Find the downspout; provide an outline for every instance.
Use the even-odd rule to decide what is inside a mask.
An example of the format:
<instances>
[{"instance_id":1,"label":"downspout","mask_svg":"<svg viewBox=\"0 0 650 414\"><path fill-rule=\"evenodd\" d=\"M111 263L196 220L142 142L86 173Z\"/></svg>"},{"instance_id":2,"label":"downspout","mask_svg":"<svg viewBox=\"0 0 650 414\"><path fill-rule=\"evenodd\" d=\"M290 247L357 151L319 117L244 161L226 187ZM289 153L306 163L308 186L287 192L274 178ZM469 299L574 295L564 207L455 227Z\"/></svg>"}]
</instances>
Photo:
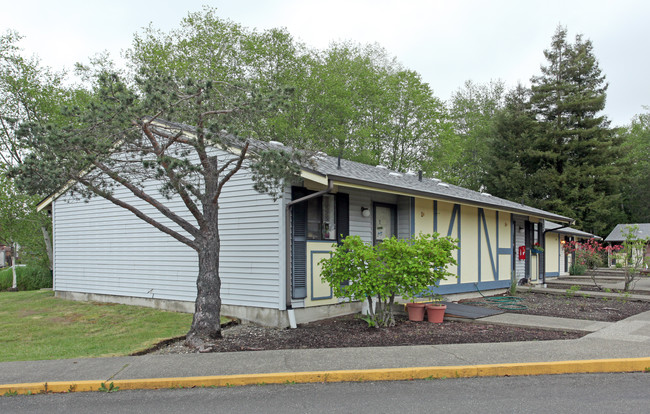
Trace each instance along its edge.
<instances>
[{"instance_id":1,"label":"downspout","mask_svg":"<svg viewBox=\"0 0 650 414\"><path fill-rule=\"evenodd\" d=\"M546 270L545 266L546 260L546 250L545 239L546 233L555 231L570 227L570 226L573 223L569 223L553 229L544 230L542 236L542 247L544 248L544 252L542 256L542 284L545 285L546 283ZM559 261L558 263L558 269L559 267Z\"/></svg>"},{"instance_id":2,"label":"downspout","mask_svg":"<svg viewBox=\"0 0 650 414\"><path fill-rule=\"evenodd\" d=\"M302 203L310 199L324 195L332 191L333 187L333 181L328 179L328 185L327 189L314 193L286 203L285 208L285 236L286 244L285 248L286 254L285 258L286 262L285 268L286 268L285 276L286 282L286 306L287 310L291 310L291 300L292 296L291 291L291 281L292 263L291 259L292 247L291 220L291 206Z\"/></svg>"}]
</instances>

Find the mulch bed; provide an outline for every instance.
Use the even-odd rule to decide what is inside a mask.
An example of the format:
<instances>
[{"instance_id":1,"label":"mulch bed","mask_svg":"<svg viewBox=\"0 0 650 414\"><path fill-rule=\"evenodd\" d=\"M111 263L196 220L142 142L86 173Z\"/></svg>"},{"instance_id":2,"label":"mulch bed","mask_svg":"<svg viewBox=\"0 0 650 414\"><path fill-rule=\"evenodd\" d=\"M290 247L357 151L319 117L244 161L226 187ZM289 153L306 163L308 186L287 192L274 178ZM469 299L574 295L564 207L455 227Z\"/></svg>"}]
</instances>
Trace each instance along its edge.
<instances>
[{"instance_id":1,"label":"mulch bed","mask_svg":"<svg viewBox=\"0 0 650 414\"><path fill-rule=\"evenodd\" d=\"M223 330L223 338L215 344L214 352L223 352L292 349L391 346L502 342L542 340L572 339L582 337L584 333L545 330L449 321L439 324L408 321L406 317L398 315L396 319L396 326L389 328L370 328L365 322L354 315L342 316L301 325L296 329L286 329L266 328L253 325L237 325ZM152 354L188 353L195 352L185 346L181 339L152 352Z\"/></svg>"},{"instance_id":2,"label":"mulch bed","mask_svg":"<svg viewBox=\"0 0 650 414\"><path fill-rule=\"evenodd\" d=\"M507 312L589 320L615 322L645 311L650 311L650 302L633 301L622 298L610 299L590 297L585 297L578 293L574 294L558 295L538 293L526 293L516 295L524 299L521 303L528 308L524 310L509 310ZM485 298L459 301L460 303L477 305L499 310L499 303L491 303Z\"/></svg>"},{"instance_id":3,"label":"mulch bed","mask_svg":"<svg viewBox=\"0 0 650 414\"><path fill-rule=\"evenodd\" d=\"M372 328L353 314L300 325L298 329L287 329L265 328L250 324L229 326L223 330L223 338L216 343L212 352L227 352L290 349L392 346L529 341L571 339L582 337L586 333L570 332L453 321L446 321L441 324L408 321L405 316L397 315L396 326L391 328ZM509 310L508 312L603 321L617 321L650 309L650 302L639 302L563 296L534 293L521 293L517 295L525 300L521 303L527 306L527 310ZM184 345L184 339L179 338L174 341L167 341L149 352L153 354L172 354L197 352ZM498 308L498 304L490 303L484 299L461 300L461 303L473 302L479 306Z\"/></svg>"},{"instance_id":4,"label":"mulch bed","mask_svg":"<svg viewBox=\"0 0 650 414\"><path fill-rule=\"evenodd\" d=\"M605 288L601 289L594 285L584 284L586 282L583 280L581 281L576 281L575 285L580 286L580 291L597 292L607 292ZM547 287L555 289L568 290L572 285L561 284L555 283L547 283ZM644 290L629 290L627 293L633 295L650 295L650 291ZM611 289L611 293L616 293L624 295L627 294L621 289Z\"/></svg>"}]
</instances>

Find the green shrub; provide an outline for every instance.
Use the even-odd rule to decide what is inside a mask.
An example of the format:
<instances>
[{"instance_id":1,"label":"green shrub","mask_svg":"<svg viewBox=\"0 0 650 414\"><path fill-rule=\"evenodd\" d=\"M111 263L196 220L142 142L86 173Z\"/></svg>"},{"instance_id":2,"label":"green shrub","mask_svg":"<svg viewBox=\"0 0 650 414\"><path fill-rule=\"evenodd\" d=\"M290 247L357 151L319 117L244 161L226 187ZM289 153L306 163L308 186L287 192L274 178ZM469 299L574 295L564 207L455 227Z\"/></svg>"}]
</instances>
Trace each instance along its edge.
<instances>
[{"instance_id":1,"label":"green shrub","mask_svg":"<svg viewBox=\"0 0 650 414\"><path fill-rule=\"evenodd\" d=\"M586 273L587 267L588 266L580 264L576 263L573 263L569 268L569 274L572 275L583 275Z\"/></svg>"},{"instance_id":2,"label":"green shrub","mask_svg":"<svg viewBox=\"0 0 650 414\"><path fill-rule=\"evenodd\" d=\"M338 245L330 258L321 260L322 277L329 283L337 297L346 297L352 300L368 300L370 323L375 327L395 325L391 306L396 295L411 301L415 296L427 293L431 287L437 286L439 282L447 277L455 275L446 270L447 266L456 262L452 256L452 251L457 248L456 240L449 237L441 237L436 232L432 235L420 235L412 239L403 240L392 237L375 246L364 243L359 236L347 236L339 247Z\"/></svg>"},{"instance_id":3,"label":"green shrub","mask_svg":"<svg viewBox=\"0 0 650 414\"><path fill-rule=\"evenodd\" d=\"M20 266L16 268L17 289L21 291L34 290L52 287L52 275L49 269L44 267L29 265L25 266ZM13 279L12 270L11 268L7 268L0 271L0 290L8 290L12 285Z\"/></svg>"}]
</instances>

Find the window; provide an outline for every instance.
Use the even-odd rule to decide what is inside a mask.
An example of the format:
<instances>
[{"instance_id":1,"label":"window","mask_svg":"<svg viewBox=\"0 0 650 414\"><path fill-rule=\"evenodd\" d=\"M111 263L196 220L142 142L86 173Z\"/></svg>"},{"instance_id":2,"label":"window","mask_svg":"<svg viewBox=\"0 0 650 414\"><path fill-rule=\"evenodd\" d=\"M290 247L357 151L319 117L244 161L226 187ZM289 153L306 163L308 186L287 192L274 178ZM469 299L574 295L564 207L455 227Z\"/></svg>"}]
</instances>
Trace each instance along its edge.
<instances>
[{"instance_id":1,"label":"window","mask_svg":"<svg viewBox=\"0 0 650 414\"><path fill-rule=\"evenodd\" d=\"M316 240L336 240L336 196L327 194L319 197L308 200L307 211L307 239Z\"/></svg>"}]
</instances>

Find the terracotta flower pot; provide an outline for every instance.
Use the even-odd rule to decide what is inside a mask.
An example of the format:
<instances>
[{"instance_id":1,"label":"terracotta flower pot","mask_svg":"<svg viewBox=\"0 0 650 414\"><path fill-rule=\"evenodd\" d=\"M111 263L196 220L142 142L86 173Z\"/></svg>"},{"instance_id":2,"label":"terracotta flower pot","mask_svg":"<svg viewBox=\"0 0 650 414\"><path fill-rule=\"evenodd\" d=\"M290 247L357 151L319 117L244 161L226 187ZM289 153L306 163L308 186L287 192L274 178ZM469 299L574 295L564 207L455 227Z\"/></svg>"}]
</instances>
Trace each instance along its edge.
<instances>
[{"instance_id":1,"label":"terracotta flower pot","mask_svg":"<svg viewBox=\"0 0 650 414\"><path fill-rule=\"evenodd\" d=\"M442 323L444 318L445 311L447 306L442 304L429 304L426 306L427 312L428 321L434 323Z\"/></svg>"},{"instance_id":2,"label":"terracotta flower pot","mask_svg":"<svg viewBox=\"0 0 650 414\"><path fill-rule=\"evenodd\" d=\"M407 303L406 305L409 318L410 321L423 321L424 317L425 307L425 303Z\"/></svg>"}]
</instances>

